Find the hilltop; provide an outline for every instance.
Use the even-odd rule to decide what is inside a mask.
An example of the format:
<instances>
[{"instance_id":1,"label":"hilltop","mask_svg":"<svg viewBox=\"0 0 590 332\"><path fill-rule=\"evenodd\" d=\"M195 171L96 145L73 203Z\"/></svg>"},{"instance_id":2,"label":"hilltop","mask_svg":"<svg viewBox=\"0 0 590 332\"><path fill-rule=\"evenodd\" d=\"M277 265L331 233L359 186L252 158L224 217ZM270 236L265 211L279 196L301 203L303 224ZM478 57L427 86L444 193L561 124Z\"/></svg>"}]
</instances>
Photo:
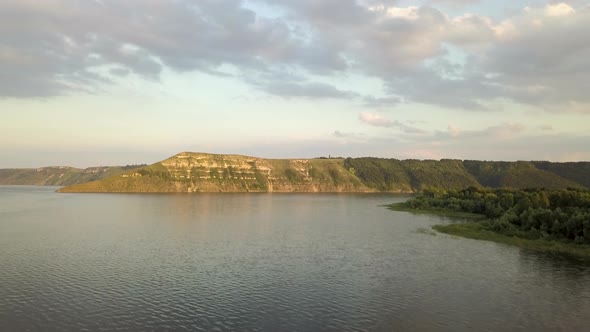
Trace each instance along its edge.
<instances>
[{"instance_id":1,"label":"hilltop","mask_svg":"<svg viewBox=\"0 0 590 332\"><path fill-rule=\"evenodd\" d=\"M227 155L183 152L157 163L102 180L67 187L60 190L62 192L371 192L376 190L363 184L361 180L343 167L343 159L266 159L237 155Z\"/></svg>"},{"instance_id":2,"label":"hilltop","mask_svg":"<svg viewBox=\"0 0 590 332\"><path fill-rule=\"evenodd\" d=\"M121 174L125 172L146 165L131 165L129 166L117 166L113 167L109 166L93 167L82 169L65 166L59 166L30 169L0 169L0 185L27 185L50 186L65 186L99 180L104 178Z\"/></svg>"},{"instance_id":3,"label":"hilltop","mask_svg":"<svg viewBox=\"0 0 590 332\"><path fill-rule=\"evenodd\" d=\"M470 187L553 188L585 188L590 184L590 163L514 162L467 161L446 159L440 160L403 160L378 158L314 159L266 159L249 156L183 152L157 163L130 170L95 181L77 184L60 189L60 192L183 192L187 193L198 192L384 192L415 193L428 188L461 189Z\"/></svg>"}]
</instances>

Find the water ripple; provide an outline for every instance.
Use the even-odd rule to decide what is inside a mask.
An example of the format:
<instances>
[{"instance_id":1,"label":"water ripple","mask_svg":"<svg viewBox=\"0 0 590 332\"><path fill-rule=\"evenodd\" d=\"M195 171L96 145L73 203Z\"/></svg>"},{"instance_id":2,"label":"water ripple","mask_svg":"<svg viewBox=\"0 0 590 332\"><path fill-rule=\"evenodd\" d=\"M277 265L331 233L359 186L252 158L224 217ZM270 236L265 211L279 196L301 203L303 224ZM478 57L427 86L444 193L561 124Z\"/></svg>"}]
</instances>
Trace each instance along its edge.
<instances>
[{"instance_id":1,"label":"water ripple","mask_svg":"<svg viewBox=\"0 0 590 332\"><path fill-rule=\"evenodd\" d=\"M4 206L13 200L0 201L0 211L10 211L0 217L0 326L7 331L387 331L395 330L448 331L582 330L589 325L590 268L497 244L439 236L424 236L415 229L431 226L436 219L392 212L377 206L395 199L391 196L351 195L213 195L179 196L149 195L61 195L35 190L17 192L21 208ZM12 197L13 189L0 197Z\"/></svg>"}]
</instances>

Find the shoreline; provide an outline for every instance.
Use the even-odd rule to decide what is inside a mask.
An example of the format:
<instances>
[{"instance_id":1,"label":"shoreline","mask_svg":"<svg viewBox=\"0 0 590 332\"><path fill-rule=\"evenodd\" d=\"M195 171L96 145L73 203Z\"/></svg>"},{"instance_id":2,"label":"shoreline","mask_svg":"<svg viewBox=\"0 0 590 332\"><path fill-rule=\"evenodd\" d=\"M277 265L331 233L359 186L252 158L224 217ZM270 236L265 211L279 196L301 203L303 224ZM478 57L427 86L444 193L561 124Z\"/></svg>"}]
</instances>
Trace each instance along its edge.
<instances>
[{"instance_id":1,"label":"shoreline","mask_svg":"<svg viewBox=\"0 0 590 332\"><path fill-rule=\"evenodd\" d=\"M387 208L393 211L406 212L414 214L430 215L434 215L444 217L461 219L468 220L484 220L485 216L477 214L448 210L440 209L415 209L407 206L405 202L399 202L401 203L396 203L384 205Z\"/></svg>"},{"instance_id":2,"label":"shoreline","mask_svg":"<svg viewBox=\"0 0 590 332\"><path fill-rule=\"evenodd\" d=\"M558 255L565 255L586 261L590 261L590 246L558 241L538 239L532 240L514 236L510 236L485 229L481 223L473 222L459 223L433 225L435 226L431 227L438 232L470 239L486 241L505 244L515 246L526 249L548 253Z\"/></svg>"},{"instance_id":3,"label":"shoreline","mask_svg":"<svg viewBox=\"0 0 590 332\"><path fill-rule=\"evenodd\" d=\"M448 224L436 224L431 228L440 233L471 239L499 243L514 246L521 248L547 253L554 255L562 255L581 260L590 262L590 246L553 240L535 239L528 239L520 237L506 235L486 229L484 225L480 222L486 220L485 216L481 215L438 209L425 210L421 209L413 209L409 207L404 203L396 203L387 205L386 206L389 210L419 214L433 215L455 219L459 221Z\"/></svg>"}]
</instances>

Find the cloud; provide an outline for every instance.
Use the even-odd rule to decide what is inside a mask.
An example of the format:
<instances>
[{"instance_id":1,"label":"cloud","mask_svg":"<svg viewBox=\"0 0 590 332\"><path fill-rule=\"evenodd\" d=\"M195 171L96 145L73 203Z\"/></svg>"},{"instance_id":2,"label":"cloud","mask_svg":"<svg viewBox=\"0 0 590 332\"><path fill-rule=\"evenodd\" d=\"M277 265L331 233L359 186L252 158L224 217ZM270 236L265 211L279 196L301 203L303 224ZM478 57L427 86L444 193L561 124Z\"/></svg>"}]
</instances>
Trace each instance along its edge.
<instances>
[{"instance_id":1,"label":"cloud","mask_svg":"<svg viewBox=\"0 0 590 332\"><path fill-rule=\"evenodd\" d=\"M455 140L478 139L500 140L517 137L523 133L527 129L524 125L517 123L502 123L502 124L491 126L478 130L463 130L454 125L449 125L446 131L439 131L435 132L433 137L438 141L445 140Z\"/></svg>"},{"instance_id":2,"label":"cloud","mask_svg":"<svg viewBox=\"0 0 590 332\"><path fill-rule=\"evenodd\" d=\"M489 82L502 87L502 96L517 102L534 105L552 111L568 111L589 112L589 108L579 108L575 105L590 103L590 96L587 92L590 87L590 83L584 77L590 76L590 48L582 41L587 39L587 32L590 28L590 8L586 7L577 11L568 11L566 15L555 15L559 13L565 13L565 8L571 8L563 3L545 9L535 8L525 10L520 16L512 18L501 26L510 26L502 31L489 46L487 52L473 59L473 65L480 71L494 77ZM546 11L551 13L548 17Z\"/></svg>"},{"instance_id":3,"label":"cloud","mask_svg":"<svg viewBox=\"0 0 590 332\"><path fill-rule=\"evenodd\" d=\"M553 126L549 125L541 125L543 126L539 126L538 129L542 131L552 131L554 130Z\"/></svg>"},{"instance_id":4,"label":"cloud","mask_svg":"<svg viewBox=\"0 0 590 332\"><path fill-rule=\"evenodd\" d=\"M584 43L579 42L590 27L589 9L576 9L564 3L531 8L501 21L476 14L466 14L454 17L430 7L399 7L396 2L365 1L365 6L360 6L361 2L343 1L336 18L330 17L329 2L305 1L298 2L283 0L278 3L292 12L293 19L309 27L310 39L324 44L330 48L329 54L336 54L349 60L350 66L368 75L382 79L392 96L400 96L404 102L416 102L437 105L449 108L472 110L493 110L489 105L506 100L543 107L547 110L586 110L573 105L587 104L589 97L580 92L589 87L573 71L560 73L561 69L590 68L590 57ZM469 4L476 1L447 1L446 3ZM354 11L356 16L348 21L340 18L351 17ZM552 47L556 44L563 44L567 47ZM550 62L550 67L545 67L542 62ZM525 75L521 75L528 68L532 69Z\"/></svg>"},{"instance_id":5,"label":"cloud","mask_svg":"<svg viewBox=\"0 0 590 332\"><path fill-rule=\"evenodd\" d=\"M372 126L390 128L394 126L395 124L393 121L389 120L378 114L366 112L363 112L359 114L359 120L362 122Z\"/></svg>"},{"instance_id":6,"label":"cloud","mask_svg":"<svg viewBox=\"0 0 590 332\"><path fill-rule=\"evenodd\" d=\"M446 78L438 73L434 68L416 70L413 74L390 79L386 83L386 89L391 93L401 94L405 99L420 103L429 104L455 109L459 109L473 111L488 111L492 110L485 103L494 100L503 96L504 88L491 81L483 75L479 73L464 74L463 77L453 78Z\"/></svg>"},{"instance_id":7,"label":"cloud","mask_svg":"<svg viewBox=\"0 0 590 332\"><path fill-rule=\"evenodd\" d=\"M357 97L356 93L349 91L340 90L333 86L328 84L313 82L306 83L286 82L270 82L263 88L267 93L287 98L298 97L303 97L313 99L336 98L336 99L341 98L348 99Z\"/></svg>"},{"instance_id":8,"label":"cloud","mask_svg":"<svg viewBox=\"0 0 590 332\"><path fill-rule=\"evenodd\" d=\"M590 152L587 148L590 144L590 135L554 134L552 135L523 135L515 136L501 140L496 140L484 135L475 136L468 139L441 139L437 141L435 137L431 136L426 137L417 135L400 138L396 136L368 136L363 139L355 139L336 140L331 137L326 139L270 141L253 143L245 143L229 152L267 157L290 158L294 156L303 157L312 157L331 154L346 157L360 157L375 156L402 159L439 159L443 158L489 160L536 160L569 161L590 160Z\"/></svg>"},{"instance_id":9,"label":"cloud","mask_svg":"<svg viewBox=\"0 0 590 332\"><path fill-rule=\"evenodd\" d=\"M550 111L570 111L590 113L590 80L590 50L585 42L590 26L590 7L562 2L530 7L501 19L471 13L455 15L427 5L403 6L397 1L349 0L203 0L199 1L113 0L72 2L64 0L31 1L5 0L0 3L0 97L47 97L74 92L98 90L105 85L116 84L123 76L134 75L157 82L165 69L177 72L197 71L226 76L225 68L231 68L233 78L242 80L267 93L292 98L361 98L362 92L343 90L325 83L351 73L376 78L385 86L386 97L365 97L364 102L371 107L383 107L400 103L421 103L456 109L487 111L495 109L489 105L507 101L531 105ZM468 5L476 1L445 0L443 4ZM300 76L298 80L281 80L286 75ZM270 11L257 10L258 6L269 7ZM266 76L261 80L247 77Z\"/></svg>"},{"instance_id":10,"label":"cloud","mask_svg":"<svg viewBox=\"0 0 590 332\"><path fill-rule=\"evenodd\" d=\"M566 16L575 13L575 9L573 8L569 5L565 3L558 3L556 4L548 4L545 8L545 14L548 16Z\"/></svg>"},{"instance_id":11,"label":"cloud","mask_svg":"<svg viewBox=\"0 0 590 332\"><path fill-rule=\"evenodd\" d=\"M375 113L365 112L359 113L359 120L364 123L373 126L377 127L392 128L398 128L403 132L409 134L425 134L426 131L403 123L397 120L393 121Z\"/></svg>"},{"instance_id":12,"label":"cloud","mask_svg":"<svg viewBox=\"0 0 590 332\"><path fill-rule=\"evenodd\" d=\"M448 132L450 137L455 138L460 136L461 134L461 129L453 125L449 125L448 128Z\"/></svg>"},{"instance_id":13,"label":"cloud","mask_svg":"<svg viewBox=\"0 0 590 332\"><path fill-rule=\"evenodd\" d=\"M476 4L480 2L480 0L429 0L427 3L434 5L441 5L439 4L454 6L454 7L458 7Z\"/></svg>"},{"instance_id":14,"label":"cloud","mask_svg":"<svg viewBox=\"0 0 590 332\"><path fill-rule=\"evenodd\" d=\"M500 139L504 139L514 137L524 132L526 128L524 125L516 123L506 123L501 125L489 127L484 130L482 134L485 136L490 136L494 138Z\"/></svg>"},{"instance_id":15,"label":"cloud","mask_svg":"<svg viewBox=\"0 0 590 332\"><path fill-rule=\"evenodd\" d=\"M341 138L353 136L355 134L349 133L345 133L338 130L335 130L333 133L333 134L335 137L339 137Z\"/></svg>"},{"instance_id":16,"label":"cloud","mask_svg":"<svg viewBox=\"0 0 590 332\"><path fill-rule=\"evenodd\" d=\"M387 97L366 96L363 98L363 102L366 107L375 108L390 107L395 106L401 103L402 102L401 98L395 96Z\"/></svg>"},{"instance_id":17,"label":"cloud","mask_svg":"<svg viewBox=\"0 0 590 332\"><path fill-rule=\"evenodd\" d=\"M343 139L352 140L366 140L367 136L363 133L348 132L344 132L339 130L336 130L331 134L335 137Z\"/></svg>"},{"instance_id":18,"label":"cloud","mask_svg":"<svg viewBox=\"0 0 590 332\"><path fill-rule=\"evenodd\" d=\"M143 0L116 1L112 0L71 2L64 0L50 0L42 2L8 0L0 3L0 37L3 41L0 47L0 96L44 96L64 93L79 88L91 89L101 84L112 83L106 76L96 74L97 68L124 68L135 74L148 79L158 79L164 67L180 72L198 70L210 73L223 64L232 64L240 68L261 70L272 64L294 64L302 58L322 59L317 49L297 40L285 23L279 20L265 19L243 6L240 0L167 1Z\"/></svg>"}]
</instances>

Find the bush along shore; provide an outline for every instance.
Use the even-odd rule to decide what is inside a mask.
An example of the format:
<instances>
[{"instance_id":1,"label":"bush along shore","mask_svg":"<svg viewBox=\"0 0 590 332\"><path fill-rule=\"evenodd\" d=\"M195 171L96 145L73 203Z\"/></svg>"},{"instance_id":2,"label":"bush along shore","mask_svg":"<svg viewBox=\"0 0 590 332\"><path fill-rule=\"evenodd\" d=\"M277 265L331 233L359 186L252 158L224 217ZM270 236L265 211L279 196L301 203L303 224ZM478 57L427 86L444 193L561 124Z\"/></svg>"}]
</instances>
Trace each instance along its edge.
<instances>
[{"instance_id":1,"label":"bush along shore","mask_svg":"<svg viewBox=\"0 0 590 332\"><path fill-rule=\"evenodd\" d=\"M537 189L485 189L472 187L464 190L444 190L430 189L403 203L393 204L388 207L394 210L421 213L433 213L446 216L471 217L469 220L447 225L437 225L433 227L437 231L454 235L515 245L526 248L554 253L572 255L590 261L590 190L574 188L559 190Z\"/></svg>"}]
</instances>

